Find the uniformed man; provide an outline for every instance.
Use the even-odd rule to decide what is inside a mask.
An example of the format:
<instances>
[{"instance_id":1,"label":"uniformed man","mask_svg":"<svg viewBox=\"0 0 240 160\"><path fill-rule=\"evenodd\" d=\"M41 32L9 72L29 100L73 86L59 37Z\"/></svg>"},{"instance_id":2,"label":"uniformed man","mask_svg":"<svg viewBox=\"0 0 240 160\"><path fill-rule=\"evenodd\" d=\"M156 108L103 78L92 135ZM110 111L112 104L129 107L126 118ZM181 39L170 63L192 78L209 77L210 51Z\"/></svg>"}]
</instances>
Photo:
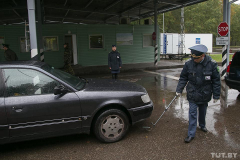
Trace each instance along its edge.
<instances>
[{"instance_id":1,"label":"uniformed man","mask_svg":"<svg viewBox=\"0 0 240 160\"><path fill-rule=\"evenodd\" d=\"M72 57L71 53L68 47L68 43L65 43L64 46L64 71L72 75L75 75L74 71L71 65L71 61Z\"/></svg>"},{"instance_id":2,"label":"uniformed man","mask_svg":"<svg viewBox=\"0 0 240 160\"><path fill-rule=\"evenodd\" d=\"M189 120L188 135L186 139L185 137L185 142L188 143L194 139L197 126L197 118L198 116L199 126L203 132L207 132L206 124L205 120L208 103L211 99L213 94L213 102L215 103L219 100L220 96L220 91L221 87L220 82L220 76L217 63L209 56L205 54L208 50L205 45L197 45L190 48L192 58L188 60L185 64L180 76L179 82L176 91L176 95L181 95L182 91L187 84L186 91L187 89L187 98L189 102ZM199 118L198 115L198 110L199 112Z\"/></svg>"},{"instance_id":3,"label":"uniformed man","mask_svg":"<svg viewBox=\"0 0 240 160\"><path fill-rule=\"evenodd\" d=\"M18 58L15 52L10 49L9 50L9 45L7 44L1 44L3 45L5 60L8 61L17 61L18 59Z\"/></svg>"},{"instance_id":4,"label":"uniformed man","mask_svg":"<svg viewBox=\"0 0 240 160\"><path fill-rule=\"evenodd\" d=\"M116 50L116 45L112 45L112 50L108 55L108 65L111 71L112 75L112 79L115 79L116 80L118 76L118 73L120 73L120 70L122 65L122 61L120 55L121 54L117 51Z\"/></svg>"}]
</instances>

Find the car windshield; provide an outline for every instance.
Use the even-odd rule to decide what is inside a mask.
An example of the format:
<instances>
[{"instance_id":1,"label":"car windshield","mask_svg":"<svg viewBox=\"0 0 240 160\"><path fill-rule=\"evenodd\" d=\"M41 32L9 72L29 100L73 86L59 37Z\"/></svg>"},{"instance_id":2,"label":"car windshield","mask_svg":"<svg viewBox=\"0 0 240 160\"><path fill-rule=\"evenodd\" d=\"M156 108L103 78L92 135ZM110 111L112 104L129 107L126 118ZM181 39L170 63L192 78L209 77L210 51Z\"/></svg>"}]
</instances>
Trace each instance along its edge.
<instances>
[{"instance_id":1,"label":"car windshield","mask_svg":"<svg viewBox=\"0 0 240 160\"><path fill-rule=\"evenodd\" d=\"M43 67L42 65L42 69L48 72L65 82L73 87L78 90L81 90L85 85L86 81L84 80L67 73L55 68L48 65L44 65Z\"/></svg>"}]
</instances>

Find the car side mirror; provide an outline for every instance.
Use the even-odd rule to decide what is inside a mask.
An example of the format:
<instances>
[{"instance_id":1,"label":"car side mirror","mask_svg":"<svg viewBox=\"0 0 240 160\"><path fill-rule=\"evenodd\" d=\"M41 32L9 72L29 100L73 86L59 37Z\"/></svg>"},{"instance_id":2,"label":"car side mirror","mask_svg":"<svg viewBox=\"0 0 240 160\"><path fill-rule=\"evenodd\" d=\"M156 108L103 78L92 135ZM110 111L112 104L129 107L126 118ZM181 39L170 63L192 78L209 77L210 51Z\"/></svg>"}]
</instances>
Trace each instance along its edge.
<instances>
[{"instance_id":1,"label":"car side mirror","mask_svg":"<svg viewBox=\"0 0 240 160\"><path fill-rule=\"evenodd\" d=\"M63 85L58 85L60 86L56 86L54 89L54 95L66 94L68 92L68 88L67 90Z\"/></svg>"}]
</instances>

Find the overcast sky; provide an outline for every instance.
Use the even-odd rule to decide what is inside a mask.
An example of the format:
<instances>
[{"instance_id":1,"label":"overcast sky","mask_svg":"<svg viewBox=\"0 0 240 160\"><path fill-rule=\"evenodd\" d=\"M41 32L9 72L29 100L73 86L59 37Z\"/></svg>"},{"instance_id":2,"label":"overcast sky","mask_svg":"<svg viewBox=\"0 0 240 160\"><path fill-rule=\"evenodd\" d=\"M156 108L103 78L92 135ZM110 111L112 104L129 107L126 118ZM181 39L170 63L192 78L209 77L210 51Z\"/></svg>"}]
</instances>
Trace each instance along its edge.
<instances>
[{"instance_id":1,"label":"overcast sky","mask_svg":"<svg viewBox=\"0 0 240 160\"><path fill-rule=\"evenodd\" d=\"M240 4L240 0L239 0L234 3L236 4Z\"/></svg>"}]
</instances>

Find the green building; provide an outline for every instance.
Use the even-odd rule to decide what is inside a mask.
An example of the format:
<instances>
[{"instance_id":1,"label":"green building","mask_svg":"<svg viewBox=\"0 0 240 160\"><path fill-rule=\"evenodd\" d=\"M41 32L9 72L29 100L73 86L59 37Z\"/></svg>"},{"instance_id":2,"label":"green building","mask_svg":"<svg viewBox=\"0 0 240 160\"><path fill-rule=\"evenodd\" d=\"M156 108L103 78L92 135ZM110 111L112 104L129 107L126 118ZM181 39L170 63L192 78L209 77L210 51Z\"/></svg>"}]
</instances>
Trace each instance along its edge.
<instances>
[{"instance_id":1,"label":"green building","mask_svg":"<svg viewBox=\"0 0 240 160\"><path fill-rule=\"evenodd\" d=\"M146 63L154 61L154 50L152 38L152 34L154 30L154 25L86 25L64 24L47 24L42 26L42 34L44 50L44 61L55 67L59 68L63 67L63 56L64 50L63 45L65 42L69 43L73 56L73 64L78 64L84 66L93 66L106 65L108 60L108 54L111 50L112 43L117 45L117 49L120 53L122 58L123 64L136 63ZM30 46L26 50L25 33L25 25L2 25L0 28L0 34L1 42L9 44L11 49L17 53L19 60L31 60ZM0 61L4 61L4 50L0 49Z\"/></svg>"}]
</instances>

